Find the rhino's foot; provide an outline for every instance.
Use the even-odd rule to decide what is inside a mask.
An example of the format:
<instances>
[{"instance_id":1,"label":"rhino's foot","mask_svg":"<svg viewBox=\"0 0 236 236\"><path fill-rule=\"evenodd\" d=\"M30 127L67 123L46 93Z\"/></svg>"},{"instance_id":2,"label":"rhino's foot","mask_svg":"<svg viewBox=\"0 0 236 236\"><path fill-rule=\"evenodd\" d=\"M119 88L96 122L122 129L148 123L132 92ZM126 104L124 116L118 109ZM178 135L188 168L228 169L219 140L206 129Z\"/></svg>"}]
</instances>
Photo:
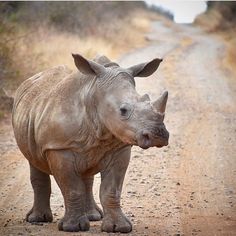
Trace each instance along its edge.
<instances>
[{"instance_id":1,"label":"rhino's foot","mask_svg":"<svg viewBox=\"0 0 236 236\"><path fill-rule=\"evenodd\" d=\"M116 217L109 215L105 215L105 216L102 223L102 231L109 232L113 232L128 233L132 231L132 225L128 218L122 213L123 214L116 215Z\"/></svg>"},{"instance_id":2,"label":"rhino's foot","mask_svg":"<svg viewBox=\"0 0 236 236\"><path fill-rule=\"evenodd\" d=\"M84 231L88 231L90 227L90 224L87 216L82 216L78 217L69 217L71 218L65 217L61 220L60 221L58 225L58 229L61 231L73 232Z\"/></svg>"},{"instance_id":3,"label":"rhino's foot","mask_svg":"<svg viewBox=\"0 0 236 236\"><path fill-rule=\"evenodd\" d=\"M31 223L36 222L52 222L53 218L52 213L50 209L42 210L44 209L40 210L34 210L34 208L33 208L27 213L26 217L26 221Z\"/></svg>"},{"instance_id":4,"label":"rhino's foot","mask_svg":"<svg viewBox=\"0 0 236 236\"><path fill-rule=\"evenodd\" d=\"M101 209L96 205L93 207L93 209L87 211L87 216L90 221L98 221L102 219L103 217L103 213Z\"/></svg>"}]
</instances>

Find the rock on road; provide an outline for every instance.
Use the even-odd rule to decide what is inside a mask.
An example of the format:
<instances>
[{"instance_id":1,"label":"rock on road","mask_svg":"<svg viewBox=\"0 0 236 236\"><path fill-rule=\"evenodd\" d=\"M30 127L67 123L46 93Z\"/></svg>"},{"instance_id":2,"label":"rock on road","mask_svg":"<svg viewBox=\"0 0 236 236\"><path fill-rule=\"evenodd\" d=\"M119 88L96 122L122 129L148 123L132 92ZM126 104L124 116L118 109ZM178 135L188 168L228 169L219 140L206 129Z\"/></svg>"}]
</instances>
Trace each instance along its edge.
<instances>
[{"instance_id":1,"label":"rock on road","mask_svg":"<svg viewBox=\"0 0 236 236\"><path fill-rule=\"evenodd\" d=\"M222 62L226 52L225 43L218 37L206 34L199 28L181 25L177 26L161 22L154 22L151 33L146 36L150 43L145 48L139 49L123 56L120 61L121 65L126 66L146 61L155 57L161 57L165 59L156 73L148 78L136 78L137 88L140 94L149 93L153 99L165 90L169 90L169 97L166 115L166 125L171 134L169 146L161 149L153 148L145 150L135 147L132 150L131 162L127 172L123 190L122 201L123 210L133 222L133 231L127 235L220 235L236 235L236 78L234 78L233 73L225 68ZM57 222L63 216L64 206L60 191L53 180L51 204L54 217L54 221L50 224L32 225L23 220L25 215L32 205L33 199L33 194L29 179L29 173L27 161L21 155L15 143L9 120L0 122L0 235L108 235L100 232L101 221L91 223L90 231L86 233L66 233L57 231ZM98 174L94 188L97 203L100 178Z\"/></svg>"}]
</instances>

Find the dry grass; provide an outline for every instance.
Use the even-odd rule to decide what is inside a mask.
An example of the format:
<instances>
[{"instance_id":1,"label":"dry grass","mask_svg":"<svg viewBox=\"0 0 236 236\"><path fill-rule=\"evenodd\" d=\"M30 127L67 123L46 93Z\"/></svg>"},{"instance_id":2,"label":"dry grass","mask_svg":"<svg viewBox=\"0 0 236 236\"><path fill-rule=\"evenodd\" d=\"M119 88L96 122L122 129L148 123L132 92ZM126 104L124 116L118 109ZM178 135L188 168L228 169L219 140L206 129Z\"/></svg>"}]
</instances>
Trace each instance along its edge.
<instances>
[{"instance_id":1,"label":"dry grass","mask_svg":"<svg viewBox=\"0 0 236 236\"><path fill-rule=\"evenodd\" d=\"M93 58L98 54L103 54L115 60L125 53L132 49L144 46L146 42L145 39L145 33L149 30L151 20L155 19L156 14L146 9L143 3L139 2L134 3L128 2L122 4L118 2L73 2L54 3L46 2L34 3L32 2L28 4L24 3L14 4L8 3L4 4L0 4L0 17L5 23L5 27L0 26L0 53L3 49L7 49L5 55L0 54L0 63L4 58L6 62L0 64L0 82L4 88L13 90L18 86L21 81L38 72L59 64L65 64L72 68L74 67L71 53L79 53L89 58ZM8 33L8 29L12 29L12 32Z\"/></svg>"},{"instance_id":2,"label":"dry grass","mask_svg":"<svg viewBox=\"0 0 236 236\"><path fill-rule=\"evenodd\" d=\"M61 64L65 64L69 66L73 66L72 62L71 53L78 52L87 57L92 57L101 50L106 54L111 54L111 44L100 38L91 38L93 37L81 38L75 34L60 32L54 29L41 28L34 35L29 37L22 42L17 53L17 58L25 58L23 57L31 58L37 55L37 58L33 60L38 70L46 67L49 68L49 67ZM29 61L25 61L25 71L28 67ZM30 51L27 46L30 40Z\"/></svg>"},{"instance_id":3,"label":"dry grass","mask_svg":"<svg viewBox=\"0 0 236 236\"><path fill-rule=\"evenodd\" d=\"M187 36L185 37L181 40L181 45L184 46L188 46L192 44L193 43L193 39Z\"/></svg>"},{"instance_id":4,"label":"dry grass","mask_svg":"<svg viewBox=\"0 0 236 236\"><path fill-rule=\"evenodd\" d=\"M207 14L205 13L199 15L196 19L194 23L201 26L202 27L207 31L209 32L213 32L217 30L221 23L223 19L222 16L218 10L214 9L210 9Z\"/></svg>"},{"instance_id":5,"label":"dry grass","mask_svg":"<svg viewBox=\"0 0 236 236\"><path fill-rule=\"evenodd\" d=\"M229 44L228 52L228 56L227 54L229 64L232 69L236 72L236 51L235 49L236 45L235 47L236 43L236 39L234 36L229 42L230 46Z\"/></svg>"},{"instance_id":6,"label":"dry grass","mask_svg":"<svg viewBox=\"0 0 236 236\"><path fill-rule=\"evenodd\" d=\"M121 29L119 32L110 32L109 37L93 36L81 37L78 35L63 31L60 31L52 27L44 26L37 29L37 31L33 32L26 37L19 40L16 53L14 59L16 66L22 68L20 69L21 75L21 80L39 71L56 65L63 64L67 65L72 68L74 67L73 61L70 53L79 53L89 58L93 58L98 54L107 56L114 60L115 60L123 54L132 49L144 46L146 43L144 35L150 28L150 23L154 16L144 11L138 10L140 11L135 12L126 19L116 23L113 27ZM25 32L21 30L18 34L23 36Z\"/></svg>"},{"instance_id":7,"label":"dry grass","mask_svg":"<svg viewBox=\"0 0 236 236\"><path fill-rule=\"evenodd\" d=\"M236 29L231 29L233 30L222 33L223 39L225 40L227 48L226 56L223 61L224 64L226 68L227 68L231 71L236 75L236 39L235 35Z\"/></svg>"},{"instance_id":8,"label":"dry grass","mask_svg":"<svg viewBox=\"0 0 236 236\"><path fill-rule=\"evenodd\" d=\"M195 21L195 24L197 24L204 28L207 32L216 34L218 36L225 42L226 48L226 54L223 60L224 66L234 73L236 74L236 29L235 25L236 19L235 15L236 11L236 6L235 2L228 2L224 3L219 1L220 2L210 2L210 6L209 10L205 13L199 15Z\"/></svg>"}]
</instances>

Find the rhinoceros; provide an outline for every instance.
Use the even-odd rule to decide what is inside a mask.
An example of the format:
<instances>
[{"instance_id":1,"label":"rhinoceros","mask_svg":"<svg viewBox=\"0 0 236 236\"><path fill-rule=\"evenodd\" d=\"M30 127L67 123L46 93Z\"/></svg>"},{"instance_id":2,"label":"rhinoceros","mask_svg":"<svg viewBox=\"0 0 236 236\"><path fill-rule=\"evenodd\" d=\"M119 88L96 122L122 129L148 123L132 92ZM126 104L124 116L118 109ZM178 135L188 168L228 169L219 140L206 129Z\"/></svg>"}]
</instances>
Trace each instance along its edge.
<instances>
[{"instance_id":1,"label":"rhinoceros","mask_svg":"<svg viewBox=\"0 0 236 236\"><path fill-rule=\"evenodd\" d=\"M50 197L51 191L50 174L54 177L63 195L65 207L65 214L58 224L58 229L65 231L89 231L90 221L102 220L101 231L129 233L132 229L131 223L121 210L120 199L124 177L129 163L132 145L136 145L144 149L151 147L162 147L168 145L169 134L163 123L168 94L166 90L156 101L151 101L148 95L141 96L136 92L134 77L146 77L155 72L162 60L157 58L149 62L140 64L127 68L121 68L118 64L111 61L106 56L101 56L93 60L89 60L78 54L72 54L77 70L73 72L65 66L59 66L39 73L24 81L17 90L14 101L12 120L15 137L20 150L29 162L30 170L30 178L34 193L34 201L32 209L27 213L26 218L27 222L51 222L53 218L50 206ZM95 202L92 191L94 174L101 173L100 199L103 211L99 208Z\"/></svg>"}]
</instances>

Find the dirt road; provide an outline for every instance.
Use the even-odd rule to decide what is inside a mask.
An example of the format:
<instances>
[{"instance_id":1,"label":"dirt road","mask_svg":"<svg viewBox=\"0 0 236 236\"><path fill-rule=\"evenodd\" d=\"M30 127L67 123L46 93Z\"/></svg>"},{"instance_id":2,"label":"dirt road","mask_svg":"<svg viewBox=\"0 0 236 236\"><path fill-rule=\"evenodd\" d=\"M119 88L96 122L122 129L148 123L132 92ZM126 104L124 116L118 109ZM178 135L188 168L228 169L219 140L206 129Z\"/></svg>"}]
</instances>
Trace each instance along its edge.
<instances>
[{"instance_id":1,"label":"dirt road","mask_svg":"<svg viewBox=\"0 0 236 236\"><path fill-rule=\"evenodd\" d=\"M158 72L149 78L136 78L137 88L141 94L148 92L154 99L166 88L170 93L166 117L166 124L171 136L169 146L162 149L153 148L144 151L137 147L133 148L132 159L126 177L122 197L123 209L133 223L133 232L127 235L220 235L236 235L236 79L230 71L223 67L222 61L226 52L224 42L214 36L206 34L199 29L191 27L166 25L155 21L152 32L146 37L150 41L149 46L126 55L121 60L121 65L126 65L137 63L156 57L164 57L164 60ZM28 164L17 149L9 120L1 121L0 137L0 235L106 235L106 233L100 233L100 222L91 223L90 233L65 233L57 231L57 222L63 216L64 206L59 189L53 181L53 192L51 201L54 220L52 224L34 225L25 222L23 218L32 205L33 195L29 180ZM96 176L95 194L98 202L99 176Z\"/></svg>"}]
</instances>

